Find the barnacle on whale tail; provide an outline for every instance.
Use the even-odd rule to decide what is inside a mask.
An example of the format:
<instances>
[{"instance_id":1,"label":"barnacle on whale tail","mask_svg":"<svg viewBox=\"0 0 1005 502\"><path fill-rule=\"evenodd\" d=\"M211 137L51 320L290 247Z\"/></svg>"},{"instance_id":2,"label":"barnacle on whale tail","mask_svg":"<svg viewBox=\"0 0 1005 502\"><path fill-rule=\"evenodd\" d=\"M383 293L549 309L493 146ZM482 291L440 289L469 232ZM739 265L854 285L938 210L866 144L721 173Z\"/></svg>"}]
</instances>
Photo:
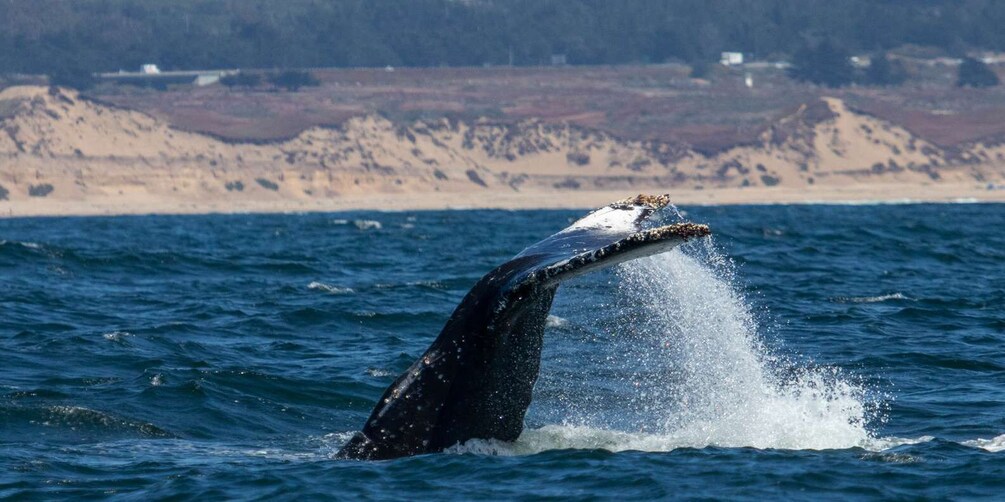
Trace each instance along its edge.
<instances>
[{"instance_id":1,"label":"barnacle on whale tail","mask_svg":"<svg viewBox=\"0 0 1005 502\"><path fill-rule=\"evenodd\" d=\"M640 194L639 195L620 200L610 204L611 208L625 208L633 206L643 206L655 209L661 209L671 204L671 199L669 194L656 195Z\"/></svg>"}]
</instances>

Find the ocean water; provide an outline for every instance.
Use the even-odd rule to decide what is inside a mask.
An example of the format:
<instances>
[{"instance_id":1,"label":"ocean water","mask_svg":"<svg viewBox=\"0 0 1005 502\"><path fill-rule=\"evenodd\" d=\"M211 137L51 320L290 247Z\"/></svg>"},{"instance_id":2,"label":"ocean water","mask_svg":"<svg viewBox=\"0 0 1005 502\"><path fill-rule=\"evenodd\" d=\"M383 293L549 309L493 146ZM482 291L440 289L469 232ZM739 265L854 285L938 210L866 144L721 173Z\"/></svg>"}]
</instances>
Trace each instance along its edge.
<instances>
[{"instance_id":1,"label":"ocean water","mask_svg":"<svg viewBox=\"0 0 1005 502\"><path fill-rule=\"evenodd\" d=\"M1005 481L1005 205L683 207L688 220L710 224L715 238L572 281L561 288L549 320L541 372L523 436L513 444L477 440L437 454L380 462L340 461L332 456L364 420L382 391L434 338L461 297L488 270L579 217L585 211L484 211L3 219L0 229L0 498L113 498L292 499L332 497L472 499L563 498L1002 498Z\"/></svg>"}]
</instances>

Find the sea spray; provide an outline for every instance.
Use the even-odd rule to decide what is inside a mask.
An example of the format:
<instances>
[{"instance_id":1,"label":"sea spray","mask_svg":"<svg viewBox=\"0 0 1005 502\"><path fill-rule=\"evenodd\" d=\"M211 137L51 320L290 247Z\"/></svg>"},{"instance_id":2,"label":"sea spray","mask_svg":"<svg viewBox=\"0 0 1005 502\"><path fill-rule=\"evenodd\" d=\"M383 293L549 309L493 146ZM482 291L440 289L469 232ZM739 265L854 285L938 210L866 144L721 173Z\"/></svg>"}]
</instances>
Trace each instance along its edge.
<instances>
[{"instance_id":1,"label":"sea spray","mask_svg":"<svg viewBox=\"0 0 1005 502\"><path fill-rule=\"evenodd\" d=\"M606 385L575 389L573 374L562 374L570 389L541 393L553 401L543 423L532 424L515 444L490 441L472 441L458 451L497 454L524 454L551 449L582 448L621 450L666 451L683 447L746 447L787 449L886 448L888 441L874 439L867 426L872 409L864 388L852 382L836 368L800 366L787 358L776 356L762 342L758 323L751 306L737 288L733 264L708 238L667 253L629 262L617 268L609 283L599 286L611 297L609 303L590 305L584 321L599 326L600 335L583 341L590 346L577 353L564 353L562 358L583 357L577 371L589 372L595 381L602 375L608 375ZM552 376L549 388L559 384Z\"/></svg>"},{"instance_id":2,"label":"sea spray","mask_svg":"<svg viewBox=\"0 0 1005 502\"><path fill-rule=\"evenodd\" d=\"M618 270L620 298L629 298L634 312L630 337L661 348L636 355L642 365L670 367L674 377L666 381L647 382L646 400L666 403L664 416L653 416L654 431L669 436L675 444L693 446L748 446L762 448L816 449L860 446L870 440L867 424L868 408L861 388L843 379L835 368L799 369L786 360L775 357L762 344L751 308L737 289L731 264L709 239L675 251L625 264Z\"/></svg>"}]
</instances>

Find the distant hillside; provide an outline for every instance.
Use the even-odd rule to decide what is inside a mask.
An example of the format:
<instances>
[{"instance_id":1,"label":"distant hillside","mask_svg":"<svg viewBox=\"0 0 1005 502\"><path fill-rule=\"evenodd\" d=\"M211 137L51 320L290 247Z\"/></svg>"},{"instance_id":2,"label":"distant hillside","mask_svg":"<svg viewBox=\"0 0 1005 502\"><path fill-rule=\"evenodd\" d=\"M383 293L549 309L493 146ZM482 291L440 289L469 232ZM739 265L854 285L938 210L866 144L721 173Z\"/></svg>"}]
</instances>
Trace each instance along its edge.
<instances>
[{"instance_id":1,"label":"distant hillside","mask_svg":"<svg viewBox=\"0 0 1005 502\"><path fill-rule=\"evenodd\" d=\"M195 133L180 131L146 114L93 103L66 89L16 86L0 93L0 187L8 200L48 199L65 200L156 196L179 201L310 200L374 194L512 192L556 193L599 190L633 191L725 187L774 187L853 186L857 183L888 184L892 186L998 182L1005 179L1005 146L978 144L947 151L917 137L897 125L854 112L836 97L812 102L773 124L755 143L706 156L676 144L619 140L603 133L567 125L548 125L535 121L498 125L486 119L468 123L440 120L399 126L375 116L350 119L340 128L312 128L287 141L268 144L230 143Z\"/></svg>"},{"instance_id":2,"label":"distant hillside","mask_svg":"<svg viewBox=\"0 0 1005 502\"><path fill-rule=\"evenodd\" d=\"M22 0L0 2L0 72L53 74L138 68L141 63L156 63L166 69L324 67L534 65L551 64L553 55L573 65L660 63L668 60L711 61L722 51L739 51L764 57L792 54L806 43L827 39L848 50L868 52L910 44L928 46L953 54L968 49L1005 50L1005 3L992 0L882 0L714 0L636 0L629 2L585 0L328 0Z\"/></svg>"}]
</instances>

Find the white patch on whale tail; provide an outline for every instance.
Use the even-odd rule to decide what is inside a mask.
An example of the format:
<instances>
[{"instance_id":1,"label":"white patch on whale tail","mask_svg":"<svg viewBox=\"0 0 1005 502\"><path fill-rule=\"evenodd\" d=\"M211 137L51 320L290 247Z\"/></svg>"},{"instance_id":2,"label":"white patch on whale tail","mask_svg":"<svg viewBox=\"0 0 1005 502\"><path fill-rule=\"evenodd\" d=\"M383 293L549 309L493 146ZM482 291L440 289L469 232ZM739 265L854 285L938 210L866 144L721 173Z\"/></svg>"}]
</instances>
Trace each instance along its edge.
<instances>
[{"instance_id":1,"label":"white patch on whale tail","mask_svg":"<svg viewBox=\"0 0 1005 502\"><path fill-rule=\"evenodd\" d=\"M636 224L650 209L642 207L634 207L627 209L608 206L595 210L561 231L559 234L585 230L589 230L593 232L612 232L629 233L636 230Z\"/></svg>"}]
</instances>

